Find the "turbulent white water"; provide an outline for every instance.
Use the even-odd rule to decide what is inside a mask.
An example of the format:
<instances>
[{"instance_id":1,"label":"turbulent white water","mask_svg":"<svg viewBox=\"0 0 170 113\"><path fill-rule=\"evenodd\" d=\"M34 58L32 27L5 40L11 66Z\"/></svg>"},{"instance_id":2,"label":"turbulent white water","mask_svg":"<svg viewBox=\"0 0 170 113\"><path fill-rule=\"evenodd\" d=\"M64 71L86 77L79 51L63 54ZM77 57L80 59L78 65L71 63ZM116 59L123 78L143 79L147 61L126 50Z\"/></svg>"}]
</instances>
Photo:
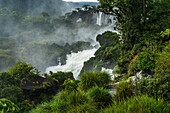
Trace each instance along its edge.
<instances>
[{"instance_id":1,"label":"turbulent white water","mask_svg":"<svg viewBox=\"0 0 170 113\"><path fill-rule=\"evenodd\" d=\"M67 56L66 64L65 65L61 65L49 67L46 69L46 73L49 73L50 71L54 72L54 73L59 71L66 72L72 72L74 76L75 79L78 79L78 75L79 75L82 68L84 64L84 62L88 60L92 57L94 57L94 54L97 49L93 49L89 50L84 50L77 53L72 53L68 55Z\"/></svg>"},{"instance_id":2,"label":"turbulent white water","mask_svg":"<svg viewBox=\"0 0 170 113\"><path fill-rule=\"evenodd\" d=\"M82 68L83 68L84 62L88 61L91 57L94 57L94 53L95 53L97 49L95 47L95 49L88 50L84 50L77 53L72 53L68 55L67 56L66 64L65 65L61 65L61 62L59 57L58 59L59 65L55 66L51 66L46 69L46 73L49 73L51 71L55 73L60 71L65 72L72 72L74 76L75 80L76 78L77 80L80 73ZM113 30L109 27L105 27L107 28L104 28L97 33L98 34L100 34L104 32L105 31L109 31ZM99 48L99 45L100 46L98 42L94 41L96 42L91 45L98 47L97 48ZM115 31L113 31L117 33L119 32ZM94 36L95 37L98 35ZM96 46L97 44L98 46Z\"/></svg>"}]
</instances>

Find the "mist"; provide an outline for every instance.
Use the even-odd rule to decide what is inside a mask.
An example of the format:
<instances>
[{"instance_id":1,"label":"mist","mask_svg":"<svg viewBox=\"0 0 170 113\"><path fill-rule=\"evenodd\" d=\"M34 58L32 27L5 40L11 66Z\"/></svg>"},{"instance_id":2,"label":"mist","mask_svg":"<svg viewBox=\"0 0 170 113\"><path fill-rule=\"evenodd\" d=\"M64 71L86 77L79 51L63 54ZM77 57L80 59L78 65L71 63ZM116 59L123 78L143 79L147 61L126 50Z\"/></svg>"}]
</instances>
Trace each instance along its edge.
<instances>
[{"instance_id":1,"label":"mist","mask_svg":"<svg viewBox=\"0 0 170 113\"><path fill-rule=\"evenodd\" d=\"M78 5L75 4L70 2L68 3L69 2L64 2L61 0L0 0L0 8L6 8L12 11L16 11L23 14L27 14L28 13L32 15L36 15L36 16L40 15L41 12L47 12L52 16L59 16L63 15L67 12L71 11L73 9Z\"/></svg>"},{"instance_id":2,"label":"mist","mask_svg":"<svg viewBox=\"0 0 170 113\"><path fill-rule=\"evenodd\" d=\"M50 66L59 65L58 59L61 59L61 64L64 65L67 59L66 56L72 52L76 52L84 50L92 49L97 46L99 46L96 40L96 36L101 33L109 29L113 29L106 26L100 26L96 25L97 16L94 12L95 7L88 7L88 10L84 10L84 8L74 9L79 7L77 3L64 2L60 0L15 0L10 0L6 3L5 0L0 0L0 26L2 26L0 29L0 37L1 41L0 52L0 58L3 62L0 66L0 71L3 71L14 65L16 63L20 61L25 62L34 66L44 74L46 68ZM81 18L82 21L76 21ZM82 13L83 17L79 14Z\"/></svg>"}]
</instances>

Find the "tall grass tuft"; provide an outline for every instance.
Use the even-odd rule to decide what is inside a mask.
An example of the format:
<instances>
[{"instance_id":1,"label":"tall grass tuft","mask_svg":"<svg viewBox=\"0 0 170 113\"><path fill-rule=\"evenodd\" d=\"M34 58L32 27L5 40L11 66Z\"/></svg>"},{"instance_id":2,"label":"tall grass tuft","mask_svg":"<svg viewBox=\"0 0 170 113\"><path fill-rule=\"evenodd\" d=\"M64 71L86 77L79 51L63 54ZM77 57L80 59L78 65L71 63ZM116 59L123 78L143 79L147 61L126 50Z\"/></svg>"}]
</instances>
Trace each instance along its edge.
<instances>
[{"instance_id":1,"label":"tall grass tuft","mask_svg":"<svg viewBox=\"0 0 170 113\"><path fill-rule=\"evenodd\" d=\"M116 96L118 100L123 100L134 95L134 84L133 86L131 79L130 81L126 82L128 81L122 81L118 84L116 86L117 91L116 92Z\"/></svg>"},{"instance_id":2,"label":"tall grass tuft","mask_svg":"<svg viewBox=\"0 0 170 113\"><path fill-rule=\"evenodd\" d=\"M98 107L99 109L102 108L106 107L112 103L113 102L113 98L111 94L110 94L108 90L101 88L97 86L95 87L94 87L89 90L88 90L87 94L92 98L94 104L95 103Z\"/></svg>"},{"instance_id":3,"label":"tall grass tuft","mask_svg":"<svg viewBox=\"0 0 170 113\"><path fill-rule=\"evenodd\" d=\"M80 81L79 85L81 89L86 91L91 88L97 85L97 86L102 87L103 87L108 84L109 84L109 83L111 80L110 75L105 72L89 72L82 74L80 77Z\"/></svg>"},{"instance_id":4,"label":"tall grass tuft","mask_svg":"<svg viewBox=\"0 0 170 113\"><path fill-rule=\"evenodd\" d=\"M91 100L84 92L80 91L74 91L72 92L71 92L67 99L67 101L70 105L75 106L82 104L84 104L86 102L90 102Z\"/></svg>"},{"instance_id":5,"label":"tall grass tuft","mask_svg":"<svg viewBox=\"0 0 170 113\"><path fill-rule=\"evenodd\" d=\"M140 96L130 98L125 101L117 102L116 102L111 106L110 107L105 109L100 112L102 113L170 113L170 104L164 104L163 100L161 99L159 99L157 100L152 97L144 96L144 95L140 97Z\"/></svg>"}]
</instances>

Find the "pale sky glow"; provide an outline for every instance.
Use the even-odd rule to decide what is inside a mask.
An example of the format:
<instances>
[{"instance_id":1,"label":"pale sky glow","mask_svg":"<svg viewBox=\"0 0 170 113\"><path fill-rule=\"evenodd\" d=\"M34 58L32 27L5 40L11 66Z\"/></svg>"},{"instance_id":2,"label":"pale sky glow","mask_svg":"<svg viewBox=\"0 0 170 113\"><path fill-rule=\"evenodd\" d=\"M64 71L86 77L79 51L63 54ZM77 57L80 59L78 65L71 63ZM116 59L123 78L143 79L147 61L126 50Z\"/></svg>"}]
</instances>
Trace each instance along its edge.
<instances>
[{"instance_id":1,"label":"pale sky glow","mask_svg":"<svg viewBox=\"0 0 170 113\"><path fill-rule=\"evenodd\" d=\"M99 2L96 0L62 0L65 1L71 2L69 1L74 2Z\"/></svg>"}]
</instances>

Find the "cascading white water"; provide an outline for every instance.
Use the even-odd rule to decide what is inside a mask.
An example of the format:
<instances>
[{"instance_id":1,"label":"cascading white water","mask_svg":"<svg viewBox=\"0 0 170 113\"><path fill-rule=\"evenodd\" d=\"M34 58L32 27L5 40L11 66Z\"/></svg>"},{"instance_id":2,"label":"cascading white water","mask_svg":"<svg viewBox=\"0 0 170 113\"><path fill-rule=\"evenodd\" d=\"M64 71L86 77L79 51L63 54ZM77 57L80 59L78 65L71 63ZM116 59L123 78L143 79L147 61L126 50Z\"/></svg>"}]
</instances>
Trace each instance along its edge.
<instances>
[{"instance_id":1,"label":"cascading white water","mask_svg":"<svg viewBox=\"0 0 170 113\"><path fill-rule=\"evenodd\" d=\"M110 26L114 26L115 22L114 20L114 16L112 15L108 15L101 12L98 12L97 15L97 20L96 24L100 26L103 24L108 25L110 24Z\"/></svg>"},{"instance_id":2,"label":"cascading white water","mask_svg":"<svg viewBox=\"0 0 170 113\"><path fill-rule=\"evenodd\" d=\"M78 79L78 75L79 75L82 68L84 64L84 62L88 60L92 57L94 57L94 54L97 49L92 49L90 50L84 50L77 53L72 53L68 55L67 56L66 64L65 65L61 65L49 67L46 69L46 73L49 73L50 71L54 72L54 73L59 71L66 72L72 72L75 79Z\"/></svg>"},{"instance_id":3,"label":"cascading white water","mask_svg":"<svg viewBox=\"0 0 170 113\"><path fill-rule=\"evenodd\" d=\"M46 70L46 73L49 73L51 71L55 73L60 71L65 72L72 72L75 79L78 79L78 77L80 73L82 68L83 68L84 62L89 60L92 57L94 57L94 53L95 53L97 49L95 47L94 49L88 50L84 50L77 53L72 53L68 55L67 56L66 64L65 65L61 65L60 59L58 59L59 63L59 65L55 66L48 67ZM89 37L95 38L98 34L101 34L106 31L113 31L112 27L108 26L106 27L104 27L97 32L96 35L96 36L91 36ZM97 23L100 27L102 23L102 14L103 16L102 12L99 12L97 18ZM100 46L95 46L100 44L94 40L95 42L92 43L92 45L97 47L97 48ZM119 32L115 31L113 32L117 32L117 33Z\"/></svg>"},{"instance_id":4,"label":"cascading white water","mask_svg":"<svg viewBox=\"0 0 170 113\"><path fill-rule=\"evenodd\" d=\"M102 15L103 13L102 12L98 12L97 17L97 23L96 24L100 26L102 25Z\"/></svg>"},{"instance_id":5,"label":"cascading white water","mask_svg":"<svg viewBox=\"0 0 170 113\"><path fill-rule=\"evenodd\" d=\"M67 55L66 65L65 63L65 65L61 65L61 61L60 58L56 59L60 62L59 63L57 66L51 66L46 69L46 73L49 73L50 71L54 72L54 73L59 71L66 72L72 72L75 79L77 80L82 68L83 68L84 62L89 60L92 57L94 57L94 54L99 47L100 46L98 42L94 41L96 42L91 45L98 47L97 48L97 49L95 48L90 50L86 50L80 51L77 53L72 53ZM109 27L105 27L107 28L104 28L96 34L100 34L104 32L105 31L110 31L108 30L112 31L113 30ZM117 33L119 32L115 31L113 31ZM98 35L94 36L95 37Z\"/></svg>"}]
</instances>

